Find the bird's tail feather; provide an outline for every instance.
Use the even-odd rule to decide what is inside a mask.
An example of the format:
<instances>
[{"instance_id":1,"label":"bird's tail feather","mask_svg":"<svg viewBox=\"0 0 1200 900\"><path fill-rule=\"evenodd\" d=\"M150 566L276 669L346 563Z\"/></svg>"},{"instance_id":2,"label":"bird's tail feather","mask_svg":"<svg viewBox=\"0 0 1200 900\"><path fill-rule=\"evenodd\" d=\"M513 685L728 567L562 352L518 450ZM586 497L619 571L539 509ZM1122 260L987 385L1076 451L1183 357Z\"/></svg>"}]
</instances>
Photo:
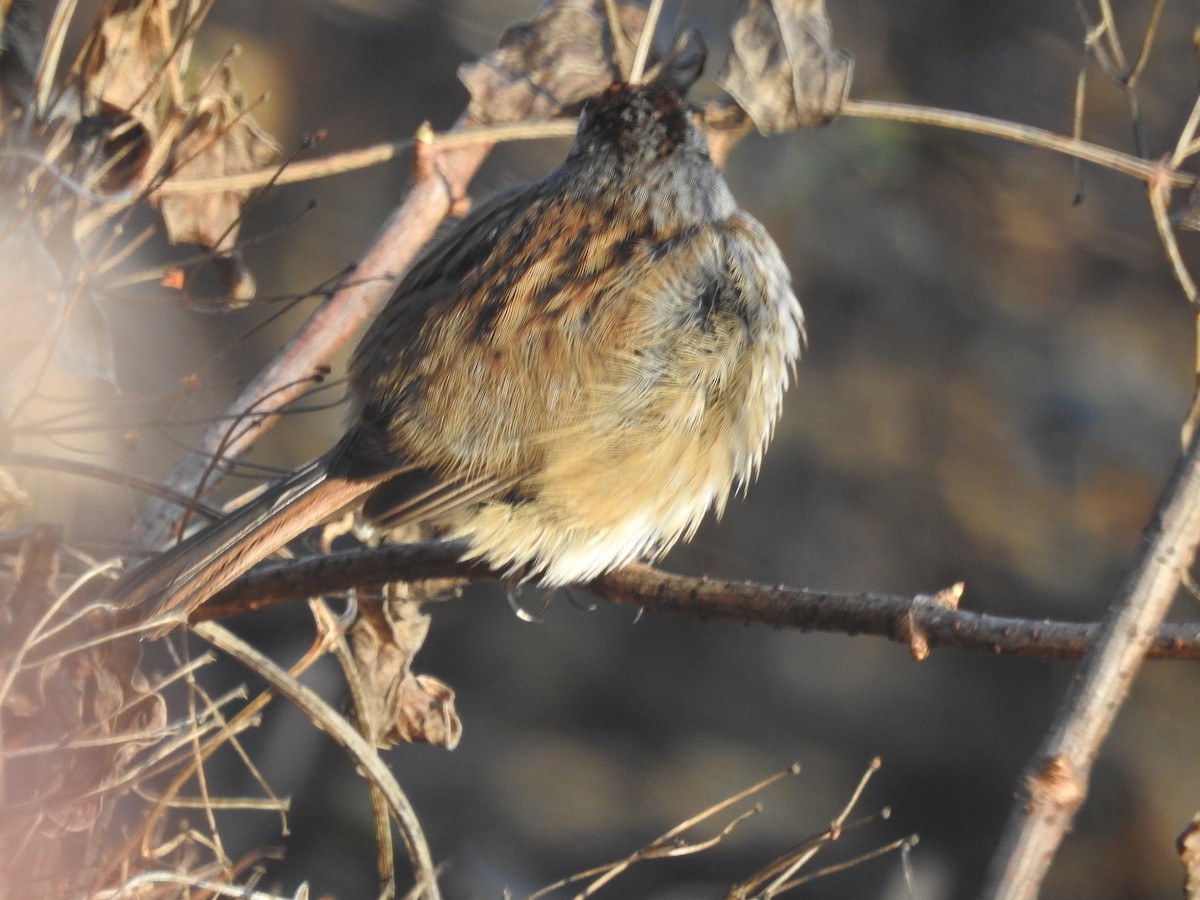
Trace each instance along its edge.
<instances>
[{"instance_id":1,"label":"bird's tail feather","mask_svg":"<svg viewBox=\"0 0 1200 900\"><path fill-rule=\"evenodd\" d=\"M352 480L330 476L324 459L313 462L270 487L253 500L151 560L136 567L116 583L110 593L124 608L145 610L154 618L173 612L185 617L202 603L256 564L295 538L360 498L383 479Z\"/></svg>"}]
</instances>

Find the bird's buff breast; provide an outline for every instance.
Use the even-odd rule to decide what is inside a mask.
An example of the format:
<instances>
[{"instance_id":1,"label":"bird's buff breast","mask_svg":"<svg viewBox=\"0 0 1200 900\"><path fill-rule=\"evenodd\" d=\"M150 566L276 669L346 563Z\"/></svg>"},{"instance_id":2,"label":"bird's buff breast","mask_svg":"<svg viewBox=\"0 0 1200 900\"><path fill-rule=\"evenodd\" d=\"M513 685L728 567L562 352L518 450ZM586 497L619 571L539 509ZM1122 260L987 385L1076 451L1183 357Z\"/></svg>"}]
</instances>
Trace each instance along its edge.
<instances>
[{"instance_id":1,"label":"bird's buff breast","mask_svg":"<svg viewBox=\"0 0 1200 900\"><path fill-rule=\"evenodd\" d=\"M570 377L521 370L518 335L495 335L512 368L480 375L510 379L528 393L525 407L535 419L514 429L512 421L494 426L495 441L512 441L509 455L488 446L488 457L537 461L511 492L454 514L445 524L449 535L470 541L470 556L552 586L584 581L623 563L659 555L680 539L690 537L710 508L720 514L731 490L753 478L779 414L783 391L800 349L800 315L783 262L761 226L749 218L732 220L726 230L707 230L673 249L670 266L644 266L642 283L612 285L619 302L596 307L585 326L573 328L568 315L552 332L541 333L542 347L573 362L557 369ZM713 266L737 265L741 253L755 252L761 266L736 274L744 303L698 310L697 296ZM516 333L524 323L512 321Z\"/></svg>"}]
</instances>

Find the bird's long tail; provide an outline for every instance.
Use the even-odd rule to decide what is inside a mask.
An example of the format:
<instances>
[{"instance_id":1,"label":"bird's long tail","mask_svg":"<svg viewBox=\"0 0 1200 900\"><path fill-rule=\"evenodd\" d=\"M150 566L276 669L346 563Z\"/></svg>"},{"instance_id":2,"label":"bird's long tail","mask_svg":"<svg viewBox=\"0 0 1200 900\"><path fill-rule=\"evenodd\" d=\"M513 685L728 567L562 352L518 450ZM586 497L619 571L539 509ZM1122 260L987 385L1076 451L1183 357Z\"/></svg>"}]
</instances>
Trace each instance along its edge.
<instances>
[{"instance_id":1,"label":"bird's long tail","mask_svg":"<svg viewBox=\"0 0 1200 900\"><path fill-rule=\"evenodd\" d=\"M319 459L266 489L261 495L156 557L130 570L108 593L126 609L143 610L154 619L172 612L185 619L192 611L247 570L307 530L328 519L358 499L383 479L377 478L354 480L330 476L325 459Z\"/></svg>"}]
</instances>

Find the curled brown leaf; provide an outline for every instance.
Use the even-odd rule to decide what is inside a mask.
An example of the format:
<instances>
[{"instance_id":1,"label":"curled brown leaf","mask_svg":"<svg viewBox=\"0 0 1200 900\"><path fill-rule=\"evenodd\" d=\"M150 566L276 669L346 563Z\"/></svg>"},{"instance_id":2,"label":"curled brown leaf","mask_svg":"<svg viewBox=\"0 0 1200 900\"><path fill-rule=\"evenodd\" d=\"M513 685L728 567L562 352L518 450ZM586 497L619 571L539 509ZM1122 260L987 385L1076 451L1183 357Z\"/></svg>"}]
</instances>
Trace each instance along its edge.
<instances>
[{"instance_id":1,"label":"curled brown leaf","mask_svg":"<svg viewBox=\"0 0 1200 900\"><path fill-rule=\"evenodd\" d=\"M459 77L472 95L468 111L473 120L489 124L548 118L568 111L625 76L619 64L620 50L634 45L647 16L643 7L629 3L617 4L619 33L614 41L602 0L552 0L542 6L532 20L510 26L501 37L499 48L473 63L460 66ZM649 76L683 93L700 75L706 51L697 31L682 33L663 63L658 54L651 54Z\"/></svg>"},{"instance_id":2,"label":"curled brown leaf","mask_svg":"<svg viewBox=\"0 0 1200 900\"><path fill-rule=\"evenodd\" d=\"M732 49L717 79L749 115L764 135L828 122L837 115L848 92L853 65L852 55L833 46L831 25L822 0L744 0L732 30Z\"/></svg>"},{"instance_id":3,"label":"curled brown leaf","mask_svg":"<svg viewBox=\"0 0 1200 900\"><path fill-rule=\"evenodd\" d=\"M176 0L115 0L93 30L81 71L81 86L86 107L103 127L102 165L104 169L103 185L109 190L123 189L144 176L151 149L162 131L161 99L164 72L173 50L169 29L162 28L176 4Z\"/></svg>"},{"instance_id":4,"label":"curled brown leaf","mask_svg":"<svg viewBox=\"0 0 1200 900\"><path fill-rule=\"evenodd\" d=\"M170 178L201 179L243 173L263 168L278 158L279 150L276 144L260 130L246 110L245 98L228 64L222 66L206 92L197 99L180 126L180 135L172 147L169 164ZM250 193L243 190L225 190L205 193L152 194L151 199L159 203L171 243L195 243L212 250L220 262L218 268L232 300L244 303L254 296L254 282L235 250L243 205Z\"/></svg>"},{"instance_id":5,"label":"curled brown leaf","mask_svg":"<svg viewBox=\"0 0 1200 900\"><path fill-rule=\"evenodd\" d=\"M472 119L488 124L551 117L597 93L620 76L606 46L607 22L594 3L558 3L545 4L531 21L513 24L502 35L498 49L476 61L459 67L459 77L471 94L468 112Z\"/></svg>"},{"instance_id":6,"label":"curled brown leaf","mask_svg":"<svg viewBox=\"0 0 1200 900\"><path fill-rule=\"evenodd\" d=\"M358 723L364 735L378 746L387 747L399 743L427 743L453 749L461 738L462 726L455 709L455 696L452 689L436 678L414 674L411 669L413 658L424 642L430 626L430 616L421 613L419 604L412 601L389 599L380 604L362 603L362 614L349 632L349 644L364 689L364 715L369 721Z\"/></svg>"}]
</instances>

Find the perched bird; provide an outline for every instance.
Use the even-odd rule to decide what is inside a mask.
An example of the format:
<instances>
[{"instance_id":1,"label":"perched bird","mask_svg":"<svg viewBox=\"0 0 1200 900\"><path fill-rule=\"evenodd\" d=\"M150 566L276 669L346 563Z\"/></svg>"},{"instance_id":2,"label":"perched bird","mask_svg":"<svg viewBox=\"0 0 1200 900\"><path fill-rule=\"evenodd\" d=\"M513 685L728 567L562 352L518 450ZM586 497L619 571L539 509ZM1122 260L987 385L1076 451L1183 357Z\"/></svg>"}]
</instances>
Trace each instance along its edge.
<instances>
[{"instance_id":1,"label":"perched bird","mask_svg":"<svg viewBox=\"0 0 1200 900\"><path fill-rule=\"evenodd\" d=\"M116 587L118 595L186 613L288 541L354 503L367 521L388 527L422 521L469 545L468 558L481 559L509 575L552 586L583 582L633 560L655 558L694 533L709 508L721 512L731 490L753 478L771 436L803 337L802 313L779 250L759 222L738 207L679 95L655 86L615 84L585 106L566 162L538 182L506 191L479 205L436 240L406 274L356 350L349 368L349 425L333 449L216 523L132 571Z\"/></svg>"}]
</instances>

